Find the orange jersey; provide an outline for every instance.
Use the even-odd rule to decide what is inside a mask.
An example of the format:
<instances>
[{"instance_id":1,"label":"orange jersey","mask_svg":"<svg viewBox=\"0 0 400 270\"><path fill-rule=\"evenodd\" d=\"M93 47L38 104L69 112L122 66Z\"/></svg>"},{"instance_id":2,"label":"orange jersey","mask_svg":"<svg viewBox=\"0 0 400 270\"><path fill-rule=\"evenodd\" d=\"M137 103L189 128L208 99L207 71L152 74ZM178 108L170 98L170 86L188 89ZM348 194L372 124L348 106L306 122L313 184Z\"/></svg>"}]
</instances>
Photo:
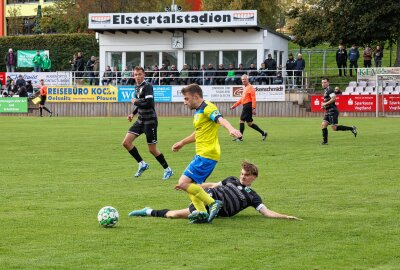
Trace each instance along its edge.
<instances>
[{"instance_id":1,"label":"orange jersey","mask_svg":"<svg viewBox=\"0 0 400 270\"><path fill-rule=\"evenodd\" d=\"M241 105L252 102L252 108L256 108L256 92L254 88L251 84L248 84L244 89L244 90L241 97L233 106L233 108L235 108L240 105L243 104Z\"/></svg>"},{"instance_id":2,"label":"orange jersey","mask_svg":"<svg viewBox=\"0 0 400 270\"><path fill-rule=\"evenodd\" d=\"M47 96L47 86L43 85L40 89L40 96Z\"/></svg>"}]
</instances>

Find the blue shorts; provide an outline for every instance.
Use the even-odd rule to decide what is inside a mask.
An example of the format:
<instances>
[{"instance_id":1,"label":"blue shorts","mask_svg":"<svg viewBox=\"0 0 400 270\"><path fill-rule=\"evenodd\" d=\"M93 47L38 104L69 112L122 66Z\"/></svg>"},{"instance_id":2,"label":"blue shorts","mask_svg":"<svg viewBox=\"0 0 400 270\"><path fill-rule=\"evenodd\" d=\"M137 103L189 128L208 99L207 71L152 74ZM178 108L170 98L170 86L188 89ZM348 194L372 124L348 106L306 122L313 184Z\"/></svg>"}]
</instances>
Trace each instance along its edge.
<instances>
[{"instance_id":1,"label":"blue shorts","mask_svg":"<svg viewBox=\"0 0 400 270\"><path fill-rule=\"evenodd\" d=\"M188 166L183 173L183 174L191 179L195 182L199 184L202 184L208 177L211 174L215 167L217 163L217 161L202 157L198 155L196 155Z\"/></svg>"}]
</instances>

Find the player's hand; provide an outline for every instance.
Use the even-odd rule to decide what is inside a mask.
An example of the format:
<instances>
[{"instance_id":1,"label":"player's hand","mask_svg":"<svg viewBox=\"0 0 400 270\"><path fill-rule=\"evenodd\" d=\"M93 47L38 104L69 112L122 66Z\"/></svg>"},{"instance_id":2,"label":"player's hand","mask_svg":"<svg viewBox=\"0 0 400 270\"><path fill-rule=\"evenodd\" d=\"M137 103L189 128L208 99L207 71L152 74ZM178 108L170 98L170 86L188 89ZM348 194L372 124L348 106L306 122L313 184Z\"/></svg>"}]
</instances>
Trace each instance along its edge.
<instances>
[{"instance_id":1,"label":"player's hand","mask_svg":"<svg viewBox=\"0 0 400 270\"><path fill-rule=\"evenodd\" d=\"M256 109L254 107L252 110L252 114L255 115L256 115Z\"/></svg>"},{"instance_id":2,"label":"player's hand","mask_svg":"<svg viewBox=\"0 0 400 270\"><path fill-rule=\"evenodd\" d=\"M242 137L242 135L240 131L235 129L231 130L230 131L230 136L238 138Z\"/></svg>"},{"instance_id":3,"label":"player's hand","mask_svg":"<svg viewBox=\"0 0 400 270\"><path fill-rule=\"evenodd\" d=\"M127 117L127 120L130 122L132 122L133 116L133 114L129 114Z\"/></svg>"},{"instance_id":4,"label":"player's hand","mask_svg":"<svg viewBox=\"0 0 400 270\"><path fill-rule=\"evenodd\" d=\"M182 142L180 141L176 143L172 146L172 151L175 152L177 152L184 146Z\"/></svg>"},{"instance_id":5,"label":"player's hand","mask_svg":"<svg viewBox=\"0 0 400 270\"><path fill-rule=\"evenodd\" d=\"M132 98L131 101L132 104L134 104L136 100L135 98Z\"/></svg>"},{"instance_id":6,"label":"player's hand","mask_svg":"<svg viewBox=\"0 0 400 270\"><path fill-rule=\"evenodd\" d=\"M230 109L233 110L234 108L235 107L231 106Z\"/></svg>"},{"instance_id":7,"label":"player's hand","mask_svg":"<svg viewBox=\"0 0 400 270\"><path fill-rule=\"evenodd\" d=\"M300 221L304 220L303 219L295 217L296 216L287 216L286 219L295 220Z\"/></svg>"},{"instance_id":8,"label":"player's hand","mask_svg":"<svg viewBox=\"0 0 400 270\"><path fill-rule=\"evenodd\" d=\"M184 190L179 184L175 186L175 190L182 191Z\"/></svg>"}]
</instances>

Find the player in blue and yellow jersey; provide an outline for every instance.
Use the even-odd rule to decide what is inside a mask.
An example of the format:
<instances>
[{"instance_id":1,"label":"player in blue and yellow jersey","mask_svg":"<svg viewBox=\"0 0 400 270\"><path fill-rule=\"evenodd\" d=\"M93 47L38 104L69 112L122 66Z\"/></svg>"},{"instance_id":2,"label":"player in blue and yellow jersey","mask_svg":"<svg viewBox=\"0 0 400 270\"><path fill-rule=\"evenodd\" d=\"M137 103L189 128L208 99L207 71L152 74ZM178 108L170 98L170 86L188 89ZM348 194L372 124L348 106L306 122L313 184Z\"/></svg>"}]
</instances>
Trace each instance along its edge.
<instances>
[{"instance_id":1,"label":"player in blue and yellow jersey","mask_svg":"<svg viewBox=\"0 0 400 270\"><path fill-rule=\"evenodd\" d=\"M242 137L241 133L232 126L227 120L223 118L217 107L213 104L204 100L202 90L198 84L191 84L181 90L184 97L184 104L192 110L195 110L193 123L195 131L189 136L176 143L171 147L174 152L179 151L184 145L195 142L196 146L196 154L192 161L185 170L180 178L176 189L181 190L185 190L188 194L193 204L197 211L193 213L196 217L190 216L189 219L195 221L191 223L204 223L211 222L221 208L222 202L214 199L203 190L200 186L212 172L220 158L221 149L218 139L218 129L220 125L228 130L231 136L238 137ZM209 214L207 213L206 204L209 208Z\"/></svg>"}]
</instances>

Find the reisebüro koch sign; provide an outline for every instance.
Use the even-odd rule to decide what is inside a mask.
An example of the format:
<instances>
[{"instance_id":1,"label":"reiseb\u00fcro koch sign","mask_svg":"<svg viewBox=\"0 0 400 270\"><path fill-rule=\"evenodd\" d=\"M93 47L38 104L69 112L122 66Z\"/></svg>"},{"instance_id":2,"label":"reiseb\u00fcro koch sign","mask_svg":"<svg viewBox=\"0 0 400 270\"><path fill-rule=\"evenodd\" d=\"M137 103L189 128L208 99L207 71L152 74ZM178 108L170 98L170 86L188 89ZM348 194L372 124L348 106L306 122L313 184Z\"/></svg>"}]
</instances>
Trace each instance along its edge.
<instances>
[{"instance_id":1,"label":"reiseb\u00fcro koch sign","mask_svg":"<svg viewBox=\"0 0 400 270\"><path fill-rule=\"evenodd\" d=\"M151 13L93 13L89 14L89 29L141 29L164 28L196 28L219 27L255 26L257 26L257 10L240 10L238 11L213 11L191 12L173 12Z\"/></svg>"}]
</instances>

